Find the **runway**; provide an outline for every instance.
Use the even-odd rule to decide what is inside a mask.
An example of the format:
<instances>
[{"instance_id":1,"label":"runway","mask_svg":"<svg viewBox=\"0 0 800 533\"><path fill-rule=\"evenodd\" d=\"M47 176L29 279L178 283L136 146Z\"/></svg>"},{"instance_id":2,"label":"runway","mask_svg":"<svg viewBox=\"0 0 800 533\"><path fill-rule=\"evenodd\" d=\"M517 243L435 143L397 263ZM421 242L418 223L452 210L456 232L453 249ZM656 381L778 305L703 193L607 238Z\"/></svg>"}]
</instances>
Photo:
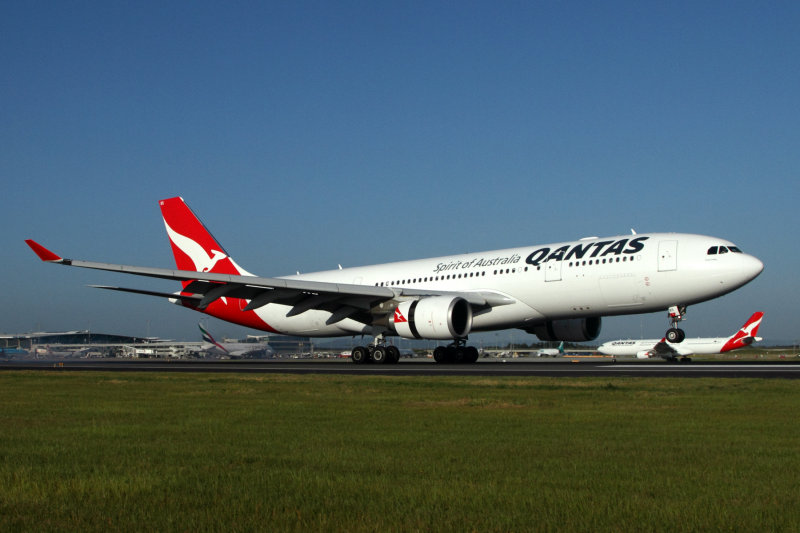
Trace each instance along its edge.
<instances>
[{"instance_id":1,"label":"runway","mask_svg":"<svg viewBox=\"0 0 800 533\"><path fill-rule=\"evenodd\" d=\"M0 371L28 370L47 371L165 372L307 374L409 376L537 376L560 377L701 377L740 378L773 378L800 379L800 362L696 362L683 364L662 362L628 362L552 360L544 361L483 361L469 365L441 365L430 361L404 360L394 365L357 365L345 360L284 360L212 361L118 360L109 359L41 361L19 360L0 361Z\"/></svg>"}]
</instances>

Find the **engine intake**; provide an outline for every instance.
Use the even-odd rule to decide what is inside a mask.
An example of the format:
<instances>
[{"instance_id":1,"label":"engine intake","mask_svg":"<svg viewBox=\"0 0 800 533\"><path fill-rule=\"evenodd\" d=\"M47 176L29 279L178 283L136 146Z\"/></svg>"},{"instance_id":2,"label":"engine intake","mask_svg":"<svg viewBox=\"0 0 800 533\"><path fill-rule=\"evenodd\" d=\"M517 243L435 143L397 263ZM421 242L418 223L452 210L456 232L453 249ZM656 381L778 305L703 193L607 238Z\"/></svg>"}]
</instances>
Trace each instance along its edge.
<instances>
[{"instance_id":1,"label":"engine intake","mask_svg":"<svg viewBox=\"0 0 800 533\"><path fill-rule=\"evenodd\" d=\"M588 317L590 318L556 320L547 322L541 325L525 329L529 333L534 333L541 341L556 341L579 342L594 340L599 335L601 328L601 317Z\"/></svg>"},{"instance_id":2,"label":"engine intake","mask_svg":"<svg viewBox=\"0 0 800 533\"><path fill-rule=\"evenodd\" d=\"M433 296L416 300L403 302L398 305L390 322L397 334L403 338L416 339L427 339L446 340L466 337L471 330L473 317L471 307L468 301L461 297L441 296Z\"/></svg>"}]
</instances>

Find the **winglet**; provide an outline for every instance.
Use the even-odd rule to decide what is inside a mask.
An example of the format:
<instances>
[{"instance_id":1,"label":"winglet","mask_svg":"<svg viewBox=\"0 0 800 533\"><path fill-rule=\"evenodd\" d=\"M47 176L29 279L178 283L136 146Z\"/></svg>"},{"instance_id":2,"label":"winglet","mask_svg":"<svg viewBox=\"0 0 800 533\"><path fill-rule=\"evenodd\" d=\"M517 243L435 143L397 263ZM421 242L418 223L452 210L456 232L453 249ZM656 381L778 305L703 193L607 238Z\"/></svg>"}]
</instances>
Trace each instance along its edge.
<instances>
[{"instance_id":1,"label":"winglet","mask_svg":"<svg viewBox=\"0 0 800 533\"><path fill-rule=\"evenodd\" d=\"M31 239L27 239L25 242L37 255L42 261L51 262L60 262L64 260L62 258L38 243Z\"/></svg>"}]
</instances>

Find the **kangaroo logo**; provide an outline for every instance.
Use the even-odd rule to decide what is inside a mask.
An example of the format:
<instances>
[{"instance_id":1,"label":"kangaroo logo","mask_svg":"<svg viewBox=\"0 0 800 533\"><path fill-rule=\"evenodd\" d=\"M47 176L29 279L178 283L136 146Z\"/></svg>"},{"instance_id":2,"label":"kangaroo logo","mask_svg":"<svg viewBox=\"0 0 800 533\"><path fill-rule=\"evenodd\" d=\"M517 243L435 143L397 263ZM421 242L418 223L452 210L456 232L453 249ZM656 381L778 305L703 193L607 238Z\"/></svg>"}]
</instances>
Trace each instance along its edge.
<instances>
[{"instance_id":1,"label":"kangaroo logo","mask_svg":"<svg viewBox=\"0 0 800 533\"><path fill-rule=\"evenodd\" d=\"M181 250L184 254L188 256L194 265L195 272L210 272L218 262L228 257L224 252L212 249L210 255L203 247L193 240L174 231L165 221L165 226L169 237L173 244Z\"/></svg>"},{"instance_id":2,"label":"kangaroo logo","mask_svg":"<svg viewBox=\"0 0 800 533\"><path fill-rule=\"evenodd\" d=\"M750 336L754 335L754 330L756 330L760 325L762 318L758 318L758 319L749 324L745 326L742 330L746 335Z\"/></svg>"}]
</instances>

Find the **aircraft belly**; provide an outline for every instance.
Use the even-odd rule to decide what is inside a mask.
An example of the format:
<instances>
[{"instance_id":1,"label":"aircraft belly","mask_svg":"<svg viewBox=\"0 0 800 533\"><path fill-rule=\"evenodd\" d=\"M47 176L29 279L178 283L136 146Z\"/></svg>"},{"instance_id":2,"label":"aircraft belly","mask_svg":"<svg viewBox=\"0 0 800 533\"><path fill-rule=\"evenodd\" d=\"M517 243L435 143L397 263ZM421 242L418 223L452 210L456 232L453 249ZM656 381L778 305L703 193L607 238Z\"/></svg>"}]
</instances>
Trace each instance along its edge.
<instances>
[{"instance_id":1,"label":"aircraft belly","mask_svg":"<svg viewBox=\"0 0 800 533\"><path fill-rule=\"evenodd\" d=\"M518 327L525 325L529 321L533 320L544 319L543 315L528 305L518 302L514 304L493 307L485 311L474 313L472 329L474 331Z\"/></svg>"},{"instance_id":2,"label":"aircraft belly","mask_svg":"<svg viewBox=\"0 0 800 533\"><path fill-rule=\"evenodd\" d=\"M278 304L270 304L256 310L261 319L279 332L288 335L321 337L351 335L365 333L364 325L351 319L345 319L334 324L325 324L331 316L330 312L318 310L309 310L295 316L287 317L286 315L292 307Z\"/></svg>"},{"instance_id":3,"label":"aircraft belly","mask_svg":"<svg viewBox=\"0 0 800 533\"><path fill-rule=\"evenodd\" d=\"M578 314L604 314L606 310L603 299L596 288L596 279L584 278L574 278L570 279L565 277L562 281L555 283L549 282L533 284L521 299L534 310L536 317L549 319L558 318L566 318Z\"/></svg>"}]
</instances>

